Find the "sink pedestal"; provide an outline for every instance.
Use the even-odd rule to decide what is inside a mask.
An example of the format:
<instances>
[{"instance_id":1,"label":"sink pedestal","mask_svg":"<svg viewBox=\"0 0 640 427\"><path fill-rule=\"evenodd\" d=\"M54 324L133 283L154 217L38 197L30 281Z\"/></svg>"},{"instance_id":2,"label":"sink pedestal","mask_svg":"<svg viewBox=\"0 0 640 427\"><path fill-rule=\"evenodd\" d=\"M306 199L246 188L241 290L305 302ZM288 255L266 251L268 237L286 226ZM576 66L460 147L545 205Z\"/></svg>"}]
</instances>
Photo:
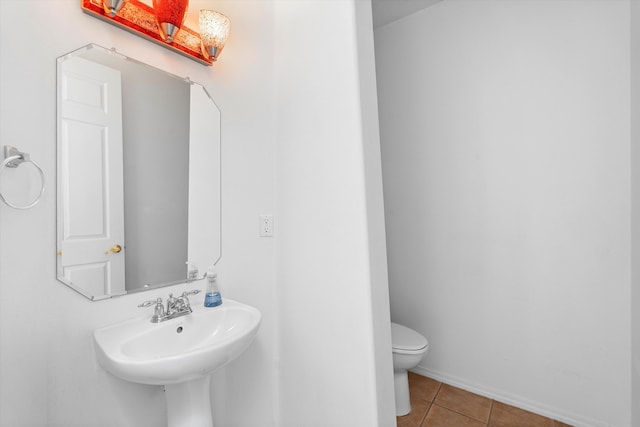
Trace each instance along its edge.
<instances>
[{"instance_id":1,"label":"sink pedestal","mask_svg":"<svg viewBox=\"0 0 640 427\"><path fill-rule=\"evenodd\" d=\"M213 427L210 396L210 375L207 375L202 378L180 383L164 386L167 405L167 409L168 427Z\"/></svg>"}]
</instances>

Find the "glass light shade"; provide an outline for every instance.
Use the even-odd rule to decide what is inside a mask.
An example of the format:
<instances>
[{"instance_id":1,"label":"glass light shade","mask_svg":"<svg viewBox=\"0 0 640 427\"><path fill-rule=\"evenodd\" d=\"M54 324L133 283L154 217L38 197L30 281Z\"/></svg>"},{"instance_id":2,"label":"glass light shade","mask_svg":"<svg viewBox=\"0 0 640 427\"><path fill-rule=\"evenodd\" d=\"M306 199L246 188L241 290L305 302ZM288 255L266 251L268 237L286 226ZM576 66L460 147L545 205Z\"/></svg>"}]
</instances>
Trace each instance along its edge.
<instances>
[{"instance_id":1,"label":"glass light shade","mask_svg":"<svg viewBox=\"0 0 640 427\"><path fill-rule=\"evenodd\" d=\"M160 33L164 41L168 43L172 42L177 32L183 24L187 13L189 1L187 0L153 0L153 7L157 22L158 22Z\"/></svg>"},{"instance_id":2,"label":"glass light shade","mask_svg":"<svg viewBox=\"0 0 640 427\"><path fill-rule=\"evenodd\" d=\"M228 17L216 11L203 9L199 15L199 25L203 56L216 60L223 49L228 38L230 29L230 21Z\"/></svg>"}]
</instances>

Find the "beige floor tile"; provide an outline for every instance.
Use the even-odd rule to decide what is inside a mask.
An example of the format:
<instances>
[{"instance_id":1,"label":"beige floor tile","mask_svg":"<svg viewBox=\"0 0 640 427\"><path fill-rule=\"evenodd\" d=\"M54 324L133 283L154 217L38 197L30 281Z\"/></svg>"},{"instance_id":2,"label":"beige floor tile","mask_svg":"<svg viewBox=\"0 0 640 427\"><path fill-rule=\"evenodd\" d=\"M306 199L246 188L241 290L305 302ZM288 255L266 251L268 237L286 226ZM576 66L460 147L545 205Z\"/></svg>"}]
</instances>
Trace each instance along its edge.
<instances>
[{"instance_id":1,"label":"beige floor tile","mask_svg":"<svg viewBox=\"0 0 640 427\"><path fill-rule=\"evenodd\" d=\"M554 420L499 402L494 402L489 423L489 427L512 427L516 426L521 427L555 427L555 423Z\"/></svg>"},{"instance_id":2,"label":"beige floor tile","mask_svg":"<svg viewBox=\"0 0 640 427\"><path fill-rule=\"evenodd\" d=\"M412 399L411 403L412 407L412 411L408 414L404 416L396 417L397 421L397 427L419 427L431 405L431 402L421 401L417 401L417 402Z\"/></svg>"},{"instance_id":3,"label":"beige floor tile","mask_svg":"<svg viewBox=\"0 0 640 427\"><path fill-rule=\"evenodd\" d=\"M422 427L485 427L486 424L445 408L439 406L435 404L433 404L421 426Z\"/></svg>"},{"instance_id":4,"label":"beige floor tile","mask_svg":"<svg viewBox=\"0 0 640 427\"><path fill-rule=\"evenodd\" d=\"M413 400L422 400L428 402L433 402L438 391L442 384L441 382L410 372L408 374L411 398Z\"/></svg>"},{"instance_id":5,"label":"beige floor tile","mask_svg":"<svg viewBox=\"0 0 640 427\"><path fill-rule=\"evenodd\" d=\"M438 405L469 417L486 424L488 422L492 403L491 399L445 384L443 384L435 399L434 403Z\"/></svg>"}]
</instances>

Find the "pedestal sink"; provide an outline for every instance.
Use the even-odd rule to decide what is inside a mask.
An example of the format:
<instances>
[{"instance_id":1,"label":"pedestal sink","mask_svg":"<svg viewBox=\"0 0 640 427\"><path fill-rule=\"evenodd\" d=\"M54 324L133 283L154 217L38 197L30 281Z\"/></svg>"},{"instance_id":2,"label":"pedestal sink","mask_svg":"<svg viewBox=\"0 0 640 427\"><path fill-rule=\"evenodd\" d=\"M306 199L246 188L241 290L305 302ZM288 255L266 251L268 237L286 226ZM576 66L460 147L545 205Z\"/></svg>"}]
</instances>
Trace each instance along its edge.
<instances>
[{"instance_id":1,"label":"pedestal sink","mask_svg":"<svg viewBox=\"0 0 640 427\"><path fill-rule=\"evenodd\" d=\"M159 323L150 323L150 316L126 321L94 331L95 346L98 360L105 370L117 377L131 382L165 386L169 427L212 427L209 381L210 373L230 362L247 349L255 336L260 325L261 315L256 308L225 298L223 305L214 308L194 307L192 314Z\"/></svg>"}]
</instances>

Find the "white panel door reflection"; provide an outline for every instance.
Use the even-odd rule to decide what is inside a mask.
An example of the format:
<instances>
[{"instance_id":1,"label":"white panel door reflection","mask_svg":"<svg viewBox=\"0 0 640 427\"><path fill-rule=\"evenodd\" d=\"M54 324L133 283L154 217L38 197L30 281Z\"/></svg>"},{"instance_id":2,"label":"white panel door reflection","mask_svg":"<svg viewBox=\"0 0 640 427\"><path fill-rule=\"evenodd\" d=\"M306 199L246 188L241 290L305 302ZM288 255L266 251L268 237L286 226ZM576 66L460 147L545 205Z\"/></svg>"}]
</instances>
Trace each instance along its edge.
<instances>
[{"instance_id":1,"label":"white panel door reflection","mask_svg":"<svg viewBox=\"0 0 640 427\"><path fill-rule=\"evenodd\" d=\"M61 148L59 152L59 176L62 193L59 203L63 205L58 211L63 213L61 234L58 251L63 276L72 284L78 284L95 296L125 294L123 157L121 73L117 70L80 58L62 63L60 108L61 124Z\"/></svg>"}]
</instances>

